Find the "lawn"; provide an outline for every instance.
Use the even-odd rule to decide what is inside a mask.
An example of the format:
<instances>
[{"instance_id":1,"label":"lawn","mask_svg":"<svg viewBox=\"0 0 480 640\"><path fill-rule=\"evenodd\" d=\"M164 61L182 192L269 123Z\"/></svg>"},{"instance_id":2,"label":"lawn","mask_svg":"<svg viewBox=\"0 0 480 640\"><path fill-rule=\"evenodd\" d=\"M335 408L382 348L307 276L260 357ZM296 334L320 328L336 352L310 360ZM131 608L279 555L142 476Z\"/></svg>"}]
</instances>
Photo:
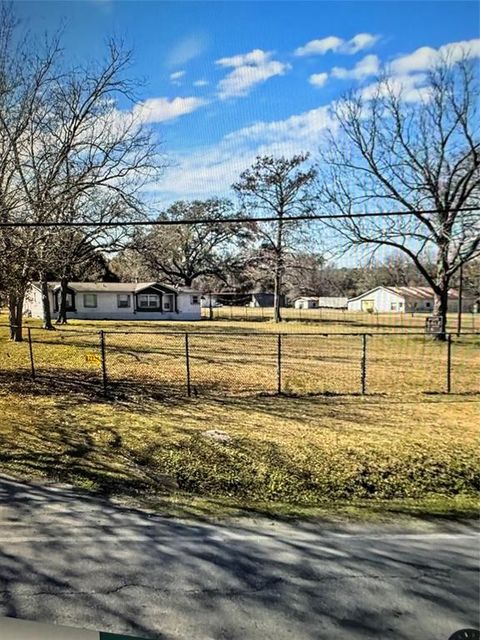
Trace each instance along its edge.
<instances>
[{"instance_id":1,"label":"lawn","mask_svg":"<svg viewBox=\"0 0 480 640\"><path fill-rule=\"evenodd\" d=\"M476 513L480 476L478 429L480 406L476 399L456 396L440 396L406 401L376 397L352 398L300 397L228 398L179 398L161 402L142 399L120 403L67 393L60 387L23 384L19 389L4 389L0 396L0 472L24 478L42 478L66 482L166 513L180 515L220 515L241 513L278 515L371 517L390 512L464 516ZM227 441L218 441L204 432L219 429Z\"/></svg>"},{"instance_id":2,"label":"lawn","mask_svg":"<svg viewBox=\"0 0 480 640\"><path fill-rule=\"evenodd\" d=\"M89 383L100 388L102 375L98 331L105 330L105 354L108 383L112 393L119 390L158 396L186 394L187 378L185 333L188 332L190 389L193 394L203 396L270 394L280 391L289 394L359 394L364 387L367 393L395 395L447 392L449 372L452 392L475 393L480 391L480 335L467 335L453 339L449 369L447 345L422 334L369 333L365 339L359 334L347 334L332 330L326 335L319 325L290 322L281 325L280 366L278 356L278 326L270 322L259 323L235 321L184 323L152 322L148 323L76 321L53 332L42 331L36 322L30 322L34 364L37 376ZM0 376L30 373L29 343L13 344L7 340L7 327L0 327Z\"/></svg>"},{"instance_id":3,"label":"lawn","mask_svg":"<svg viewBox=\"0 0 480 640\"><path fill-rule=\"evenodd\" d=\"M362 367L362 336L322 335L315 324L289 323L282 325L282 395L276 396L278 328L271 323L213 322L182 324L152 323L74 322L55 332L44 332L31 320L36 380L30 378L29 343L9 344L5 326L0 334L0 472L16 476L61 481L170 514L219 516L241 514L370 518L385 518L387 513L467 517L478 513L480 478L478 427L480 420L480 345L478 336L464 336L452 344L452 394L445 394L447 346L419 335L370 335L367 340L366 395L360 395ZM99 332L106 329L108 397L102 397ZM186 396L185 334L189 332L192 398ZM222 441L204 432L219 429Z\"/></svg>"}]
</instances>

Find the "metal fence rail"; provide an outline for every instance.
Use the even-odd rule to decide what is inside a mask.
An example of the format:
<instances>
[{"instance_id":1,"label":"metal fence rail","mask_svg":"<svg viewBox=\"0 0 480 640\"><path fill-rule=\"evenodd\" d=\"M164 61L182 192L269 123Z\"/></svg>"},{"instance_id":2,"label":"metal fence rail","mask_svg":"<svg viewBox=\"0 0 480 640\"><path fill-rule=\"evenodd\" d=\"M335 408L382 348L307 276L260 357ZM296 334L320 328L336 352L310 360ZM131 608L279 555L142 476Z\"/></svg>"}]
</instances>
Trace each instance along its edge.
<instances>
[{"instance_id":1,"label":"metal fence rail","mask_svg":"<svg viewBox=\"0 0 480 640\"><path fill-rule=\"evenodd\" d=\"M9 342L7 328L0 326L0 382L8 383L18 376L52 384L95 389L107 396L121 391L140 394L181 395L193 396L241 394L347 394L474 393L480 392L480 334L471 332L458 337L448 333L445 343L419 332L389 333L293 333L204 331L190 332L168 331L104 331L61 329L53 332L27 327L25 342Z\"/></svg>"},{"instance_id":2,"label":"metal fence rail","mask_svg":"<svg viewBox=\"0 0 480 640\"><path fill-rule=\"evenodd\" d=\"M383 312L349 311L345 309L328 308L324 307L307 309L300 309L289 307L282 307L281 312L283 320L310 322L326 326L337 325L339 331L370 330L380 331L384 330L399 331L422 331L425 326L425 321L429 314L425 312ZM202 318L206 320L225 321L267 321L273 319L274 313L273 307L261 307L239 306L225 304L220 307L202 307ZM480 328L480 313L463 311L462 316L462 329L471 332L478 332ZM455 311L447 315L447 329L453 333L457 333L458 321L458 315Z\"/></svg>"}]
</instances>

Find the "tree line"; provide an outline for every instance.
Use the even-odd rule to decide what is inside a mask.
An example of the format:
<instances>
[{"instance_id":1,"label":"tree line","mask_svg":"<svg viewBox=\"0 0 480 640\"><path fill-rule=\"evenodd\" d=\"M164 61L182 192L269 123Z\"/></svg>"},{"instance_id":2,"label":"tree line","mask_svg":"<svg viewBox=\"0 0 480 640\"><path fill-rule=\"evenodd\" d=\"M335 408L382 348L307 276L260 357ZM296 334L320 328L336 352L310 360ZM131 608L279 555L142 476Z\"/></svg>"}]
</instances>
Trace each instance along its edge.
<instances>
[{"instance_id":1,"label":"tree line","mask_svg":"<svg viewBox=\"0 0 480 640\"><path fill-rule=\"evenodd\" d=\"M473 291L478 284L480 245L480 181L478 97L478 70L466 54L459 60L444 58L427 73L421 95L413 99L386 72L367 95L358 91L343 96L332 108L332 126L315 158L304 152L289 157L259 156L233 183L230 197L176 202L158 213L145 196L145 186L159 179L167 165L158 133L144 123L135 107L139 84L128 75L132 55L119 41L110 40L103 59L80 64L66 63L59 35L38 43L24 36L10 8L3 4L0 11L0 222L95 222L97 227L0 227L0 293L8 308L11 339L21 340L23 300L30 282L41 283L44 329L53 330L47 283L54 278L62 285L57 323L66 322L67 284L74 279L162 280L175 285L195 286L204 291L274 290L275 321L281 321L281 295L352 295L378 284L426 284L434 290L434 315L440 319L440 338L445 337L448 292L463 271ZM341 254L357 248L370 257L369 267L342 266ZM138 228L128 223L153 217L180 224ZM371 218L357 216L368 211L400 211L404 214ZM332 214L326 220L314 221L317 213ZM307 219L291 221L296 215Z\"/></svg>"}]
</instances>

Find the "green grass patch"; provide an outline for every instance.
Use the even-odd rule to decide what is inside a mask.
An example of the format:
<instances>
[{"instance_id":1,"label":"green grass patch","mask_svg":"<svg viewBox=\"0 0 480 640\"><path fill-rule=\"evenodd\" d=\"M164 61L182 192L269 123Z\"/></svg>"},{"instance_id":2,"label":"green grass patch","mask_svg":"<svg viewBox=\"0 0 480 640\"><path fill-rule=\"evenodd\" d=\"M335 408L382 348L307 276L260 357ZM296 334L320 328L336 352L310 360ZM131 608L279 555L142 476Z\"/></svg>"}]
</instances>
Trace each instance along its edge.
<instances>
[{"instance_id":1,"label":"green grass patch","mask_svg":"<svg viewBox=\"0 0 480 640\"><path fill-rule=\"evenodd\" d=\"M35 395L26 388L21 392L0 392L0 472L18 477L61 481L173 515L275 515L286 517L343 517L355 519L408 516L465 517L476 513L480 481L479 430L480 404L476 399L463 396L439 396L403 400L380 397L285 397L202 399L170 399L160 403L140 398L135 402L106 402L76 395ZM227 441L217 441L204 434L214 428L226 434Z\"/></svg>"}]
</instances>

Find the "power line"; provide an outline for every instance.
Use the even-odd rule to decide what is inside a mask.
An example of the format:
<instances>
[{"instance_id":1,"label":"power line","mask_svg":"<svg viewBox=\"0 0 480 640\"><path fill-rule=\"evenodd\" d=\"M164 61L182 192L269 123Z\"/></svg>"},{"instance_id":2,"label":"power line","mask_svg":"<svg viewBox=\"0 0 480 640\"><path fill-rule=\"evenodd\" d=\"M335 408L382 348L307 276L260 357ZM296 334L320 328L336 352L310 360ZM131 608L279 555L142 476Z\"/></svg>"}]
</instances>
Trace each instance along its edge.
<instances>
[{"instance_id":1,"label":"power line","mask_svg":"<svg viewBox=\"0 0 480 640\"><path fill-rule=\"evenodd\" d=\"M375 218L387 216L402 216L425 215L439 213L439 209L429 209L415 212L405 211L368 212L347 214L308 214L293 216L284 216L248 217L192 219L174 220L169 219L136 221L127 222L123 221L107 221L103 222L95 221L74 221L20 222L0 222L0 228L45 228L58 227L62 228L98 227L102 228L148 226L192 226L208 224L224 224L258 222L275 222L280 220L284 222L345 219ZM465 207L457 209L458 212L480 211L480 207Z\"/></svg>"}]
</instances>

